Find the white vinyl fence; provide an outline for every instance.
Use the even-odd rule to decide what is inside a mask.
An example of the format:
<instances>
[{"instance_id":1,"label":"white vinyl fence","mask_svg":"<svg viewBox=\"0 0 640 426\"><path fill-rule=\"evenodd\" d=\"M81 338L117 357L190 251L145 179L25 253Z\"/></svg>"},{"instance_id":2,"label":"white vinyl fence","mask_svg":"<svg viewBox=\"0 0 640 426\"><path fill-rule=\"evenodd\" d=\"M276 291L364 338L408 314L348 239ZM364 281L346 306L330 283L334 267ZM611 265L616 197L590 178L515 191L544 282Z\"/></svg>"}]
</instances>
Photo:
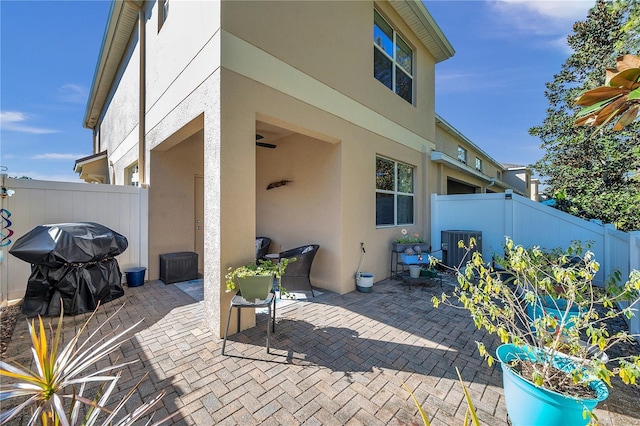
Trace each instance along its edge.
<instances>
[{"instance_id":1,"label":"white vinyl fence","mask_svg":"<svg viewBox=\"0 0 640 426\"><path fill-rule=\"evenodd\" d=\"M509 236L517 244L527 247L539 246L544 249L567 248L573 240L577 240L591 244L590 250L595 254L595 259L600 265L600 269L594 281L601 286L615 271L619 271L623 280L628 278L631 270L640 270L640 231L627 233L616 230L613 225L602 224L597 221L587 221L533 201L508 191L507 193L452 195L447 196L432 194L431 203L431 217L432 247L441 248L441 231L459 230L482 231L482 258L489 262L494 254L502 255L505 237ZM631 321L631 333L640 333L640 312Z\"/></svg>"},{"instance_id":2,"label":"white vinyl fence","mask_svg":"<svg viewBox=\"0 0 640 426\"><path fill-rule=\"evenodd\" d=\"M148 190L137 187L44 181L25 179L14 179L2 177L2 187L14 191L13 196L1 198L2 227L1 231L0 274L0 303L3 305L13 300L21 299L25 293L27 281L30 274L30 265L8 253L16 240L38 225L73 222L96 222L108 227L125 236L128 241L128 249L117 258L121 271L136 266L148 267Z\"/></svg>"}]
</instances>

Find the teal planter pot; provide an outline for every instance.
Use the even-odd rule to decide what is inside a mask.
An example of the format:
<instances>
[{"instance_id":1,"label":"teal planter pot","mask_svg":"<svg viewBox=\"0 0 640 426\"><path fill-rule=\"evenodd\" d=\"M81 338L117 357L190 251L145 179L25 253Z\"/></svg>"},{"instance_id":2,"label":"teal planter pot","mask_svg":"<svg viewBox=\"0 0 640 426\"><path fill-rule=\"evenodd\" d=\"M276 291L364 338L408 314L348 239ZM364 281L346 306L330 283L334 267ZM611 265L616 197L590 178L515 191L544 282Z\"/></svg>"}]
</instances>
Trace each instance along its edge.
<instances>
[{"instance_id":1,"label":"teal planter pot","mask_svg":"<svg viewBox=\"0 0 640 426\"><path fill-rule=\"evenodd\" d=\"M559 321L565 314L567 306L567 301L563 299L554 299L549 296L545 296L539 299L538 299L535 305L527 305L527 313L531 321L534 321L547 315L554 317ZM577 305L572 305L566 317L565 328L571 328L575 323L574 318L577 318L581 313Z\"/></svg>"},{"instance_id":2,"label":"teal planter pot","mask_svg":"<svg viewBox=\"0 0 640 426\"><path fill-rule=\"evenodd\" d=\"M593 410L599 402L605 400L608 396L608 389L602 381L596 380L590 382L590 387L596 391L597 397L593 399L576 399L536 386L511 370L507 363L515 359L528 359L533 361L543 353L538 349L526 347L519 347L509 344L499 346L495 354L502 364L504 394L508 414L513 426L583 426L589 423L589 419L583 417L584 409ZM568 358L557 356L554 360L554 366L565 371L570 371L572 364Z\"/></svg>"}]
</instances>

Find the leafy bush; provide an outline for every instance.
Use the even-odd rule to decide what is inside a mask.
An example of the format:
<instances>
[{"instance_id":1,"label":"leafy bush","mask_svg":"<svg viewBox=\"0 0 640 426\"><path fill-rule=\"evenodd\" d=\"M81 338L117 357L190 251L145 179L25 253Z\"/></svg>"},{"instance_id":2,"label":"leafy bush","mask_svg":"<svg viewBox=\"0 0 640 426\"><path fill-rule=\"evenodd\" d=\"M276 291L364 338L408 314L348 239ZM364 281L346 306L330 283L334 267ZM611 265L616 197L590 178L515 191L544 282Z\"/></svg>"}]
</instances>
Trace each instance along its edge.
<instances>
[{"instance_id":1,"label":"leafy bush","mask_svg":"<svg viewBox=\"0 0 640 426\"><path fill-rule=\"evenodd\" d=\"M622 316L631 317L640 300L640 272L634 270L624 285L614 276L605 288L594 286L593 281L599 265L590 251L583 252L581 244L575 243L567 251L544 252L538 247L526 249L507 238L504 257L496 259L497 268L485 264L480 253L475 252L465 266L456 271L458 283L451 296L444 294L431 300L435 306L444 303L468 311L477 328L498 336L501 342L533 347L532 353L542 354L533 365L529 380L539 386L565 393L557 387L559 381L558 370L552 367L552 360L560 354L571 355L575 361L569 375L574 385L598 378L611 386L611 378L618 375L625 384L635 384L640 375L640 356L626 356L609 360L603 359L602 354L619 342L631 340L632 336L627 331L613 332L606 325L611 319ZM495 362L483 342L476 342L480 353L491 366ZM620 301L630 302L625 309L617 308ZM466 249L468 254L475 243L473 238ZM465 248L465 244L461 241L459 246ZM538 315L530 314L537 309ZM579 315L572 315L577 310Z\"/></svg>"}]
</instances>

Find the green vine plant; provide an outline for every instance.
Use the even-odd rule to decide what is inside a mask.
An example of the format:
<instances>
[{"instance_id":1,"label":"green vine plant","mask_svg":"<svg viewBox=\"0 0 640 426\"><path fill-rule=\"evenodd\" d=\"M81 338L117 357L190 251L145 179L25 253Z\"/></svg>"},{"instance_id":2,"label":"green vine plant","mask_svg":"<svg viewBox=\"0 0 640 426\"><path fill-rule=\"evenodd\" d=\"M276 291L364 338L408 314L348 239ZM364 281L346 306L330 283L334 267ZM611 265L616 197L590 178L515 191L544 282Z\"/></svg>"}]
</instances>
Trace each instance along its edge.
<instances>
[{"instance_id":1,"label":"green vine plant","mask_svg":"<svg viewBox=\"0 0 640 426\"><path fill-rule=\"evenodd\" d=\"M165 394L164 390L138 407L127 406L128 413L118 417L144 379L146 375L114 405L107 405L121 375L120 368L139 361L121 362L115 361L113 365L101 368L96 366L115 353L125 341L130 339L125 336L140 324L143 320L120 332L112 331L101 336L103 327L114 319L124 304L96 328L93 332L89 332L89 323L98 311L99 305L67 345L61 348L64 310L62 308L55 330L50 323L48 337L42 318L38 316L38 328L33 319L28 325L32 348L34 370L21 365L0 361L0 377L4 378L0 386L0 401L4 408L10 405L7 401L17 398L17 403L0 414L0 424L4 424L13 419L26 408L31 408L31 416L28 424L56 425L112 425L119 426L132 425L148 416L152 416L153 408ZM159 425L174 417L175 413L152 424ZM85 332L89 335L83 342L81 338ZM87 393L96 388L92 398ZM151 425L150 417L145 424Z\"/></svg>"},{"instance_id":2,"label":"green vine plant","mask_svg":"<svg viewBox=\"0 0 640 426\"><path fill-rule=\"evenodd\" d=\"M229 272L225 275L226 285L226 291L229 292L237 290L236 280L240 278L255 276L274 276L278 281L278 288L282 297L286 297L289 293L287 289L282 286L281 278L285 271L288 264L297 260L297 258L294 257L290 258L282 258L276 263L270 260L258 260L257 263L252 262L236 268L231 267L227 268Z\"/></svg>"},{"instance_id":3,"label":"green vine plant","mask_svg":"<svg viewBox=\"0 0 640 426\"><path fill-rule=\"evenodd\" d=\"M614 274L603 288L594 285L593 280L600 267L591 251L586 250L576 241L566 250L543 251L538 247L527 249L507 238L504 248L504 257L497 257L494 265L484 262L481 253L473 252L464 265L455 269L458 284L451 293L433 297L432 302L436 309L441 303L468 311L476 327L497 336L501 343L538 348L543 355L533 365L530 380L537 385L567 394L566 390L557 387L563 373L552 367L552 360L559 354L570 355L574 361L569 381L576 385L598 378L612 387L611 378L617 376L626 384L636 384L640 375L640 356L631 355L608 359L602 355L620 342L631 341L634 337L626 330L614 332L608 328L608 321L618 317L631 318L640 301L640 272L632 271L627 281L621 284L620 273ZM476 342L480 354L491 367L496 359L488 352L484 342ZM462 240L458 245L470 254L476 243L472 238L467 246ZM619 308L619 302L629 302L625 308Z\"/></svg>"}]
</instances>

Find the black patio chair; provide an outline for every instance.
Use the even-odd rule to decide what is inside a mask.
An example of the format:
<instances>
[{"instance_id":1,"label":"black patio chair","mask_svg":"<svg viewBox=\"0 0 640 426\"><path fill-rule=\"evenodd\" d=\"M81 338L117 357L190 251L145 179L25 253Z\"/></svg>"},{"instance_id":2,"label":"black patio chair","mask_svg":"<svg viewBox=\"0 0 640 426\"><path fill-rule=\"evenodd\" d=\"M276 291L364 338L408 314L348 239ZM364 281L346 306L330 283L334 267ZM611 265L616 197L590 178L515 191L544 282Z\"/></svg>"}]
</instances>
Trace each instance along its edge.
<instances>
[{"instance_id":1,"label":"black patio chair","mask_svg":"<svg viewBox=\"0 0 640 426\"><path fill-rule=\"evenodd\" d=\"M272 240L267 237L257 237L255 244L255 256L256 262L261 259L265 259L265 255L267 254Z\"/></svg>"},{"instance_id":2,"label":"black patio chair","mask_svg":"<svg viewBox=\"0 0 640 426\"><path fill-rule=\"evenodd\" d=\"M306 290L307 288L311 291L312 297L315 297L310 280L310 273L313 261L319 248L318 244L311 244L292 249L279 253L279 259L296 257L296 261L288 264L286 268L285 272L282 276L281 281L282 286L288 290L297 289L302 289Z\"/></svg>"}]
</instances>

